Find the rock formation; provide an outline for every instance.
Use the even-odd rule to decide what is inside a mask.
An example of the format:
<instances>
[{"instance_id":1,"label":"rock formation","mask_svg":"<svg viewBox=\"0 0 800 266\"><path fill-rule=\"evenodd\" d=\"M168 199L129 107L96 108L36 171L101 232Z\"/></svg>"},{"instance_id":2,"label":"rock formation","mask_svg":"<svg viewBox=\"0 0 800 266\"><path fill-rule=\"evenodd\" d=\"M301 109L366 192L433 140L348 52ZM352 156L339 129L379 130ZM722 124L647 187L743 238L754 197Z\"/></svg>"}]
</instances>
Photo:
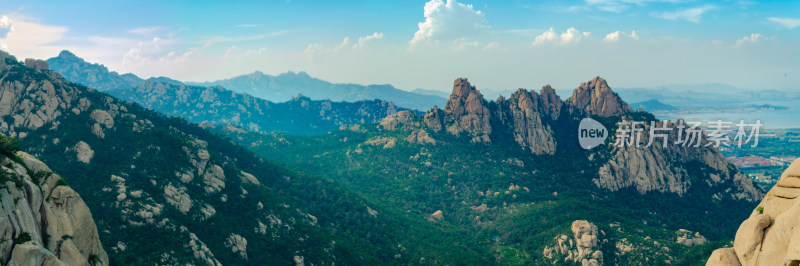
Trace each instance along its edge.
<instances>
[{"instance_id":1,"label":"rock formation","mask_svg":"<svg viewBox=\"0 0 800 266\"><path fill-rule=\"evenodd\" d=\"M543 253L544 257L554 264L558 262L566 262L579 263L583 265L589 265L594 266L603 264L603 252L599 250L600 241L597 227L592 223L585 220L576 220L571 224L572 238L566 235L561 235L557 236L553 239L556 244L544 248Z\"/></svg>"},{"instance_id":2,"label":"rock formation","mask_svg":"<svg viewBox=\"0 0 800 266\"><path fill-rule=\"evenodd\" d=\"M406 124L413 121L416 117L416 116L412 111L405 110L387 116L383 119L379 123L381 127L386 130L394 130L402 126L406 126ZM407 125L407 126L414 126L412 125Z\"/></svg>"},{"instance_id":3,"label":"rock formation","mask_svg":"<svg viewBox=\"0 0 800 266\"><path fill-rule=\"evenodd\" d=\"M550 119L560 111L560 104L554 104L553 100L561 102L556 95L554 99L548 98L546 101L545 98L534 92L529 92L523 89L519 89L518 91L512 94L508 100L501 98L497 100L498 107L497 116L507 125L512 129L513 133L514 139L522 148L530 151L536 154L554 154L556 147L556 141L552 130L548 124L544 123L543 119L546 117ZM558 111L553 110L558 106Z\"/></svg>"},{"instance_id":4,"label":"rock formation","mask_svg":"<svg viewBox=\"0 0 800 266\"><path fill-rule=\"evenodd\" d=\"M442 110L437 107L439 106L434 105L429 112L425 113L423 121L434 133L441 131L443 127L443 119L444 115Z\"/></svg>"},{"instance_id":5,"label":"rock formation","mask_svg":"<svg viewBox=\"0 0 800 266\"><path fill-rule=\"evenodd\" d=\"M582 83L578 88L574 90L572 96L567 99L567 103L572 106L586 111L587 113L604 117L617 116L625 114L633 111L620 97L609 88L606 80L597 77L589 81Z\"/></svg>"},{"instance_id":6,"label":"rock formation","mask_svg":"<svg viewBox=\"0 0 800 266\"><path fill-rule=\"evenodd\" d=\"M749 218L742 223L736 233L733 247L719 249L713 252L706 265L798 265L800 261L800 197L800 159L796 159L784 172L777 183L766 195L756 209L753 210Z\"/></svg>"},{"instance_id":7,"label":"rock formation","mask_svg":"<svg viewBox=\"0 0 800 266\"><path fill-rule=\"evenodd\" d=\"M16 161L4 156L0 159L0 170L5 178L0 185L0 235L0 261L4 265L108 265L109 259L100 242L97 228L87 206L78 194L64 183L60 176L54 173L43 163L26 153L20 152L16 154L22 160Z\"/></svg>"},{"instance_id":8,"label":"rock formation","mask_svg":"<svg viewBox=\"0 0 800 266\"><path fill-rule=\"evenodd\" d=\"M725 184L733 186L734 190L719 194L714 196L719 198L726 197L734 199L742 199L755 202L763 197L763 192L753 184L752 180L728 163L719 151L712 147L695 147L676 144L678 129L670 130L667 136L668 141L666 146L661 145L662 137L654 137L654 143L648 146L651 125L645 124L636 126L642 129L641 139L631 145L614 145L611 157L599 170L598 175L593 181L597 186L614 191L628 187L633 187L642 194L650 191L671 192L682 196L692 185L701 185L716 186ZM709 172L706 184L692 184L689 179L688 169L682 166L690 162L699 162L710 167L714 173ZM655 127L675 128L674 123L669 122L665 125L661 122L656 122ZM611 144L615 143L617 135L611 135ZM660 134L665 132L653 131Z\"/></svg>"},{"instance_id":9,"label":"rock formation","mask_svg":"<svg viewBox=\"0 0 800 266\"><path fill-rule=\"evenodd\" d=\"M447 131L454 135L459 135L463 132L471 136L472 142L490 142L489 136L492 131L489 121L490 117L490 113L486 102L481 93L464 78L459 78L455 80L452 93L444 109L444 118Z\"/></svg>"}]
</instances>

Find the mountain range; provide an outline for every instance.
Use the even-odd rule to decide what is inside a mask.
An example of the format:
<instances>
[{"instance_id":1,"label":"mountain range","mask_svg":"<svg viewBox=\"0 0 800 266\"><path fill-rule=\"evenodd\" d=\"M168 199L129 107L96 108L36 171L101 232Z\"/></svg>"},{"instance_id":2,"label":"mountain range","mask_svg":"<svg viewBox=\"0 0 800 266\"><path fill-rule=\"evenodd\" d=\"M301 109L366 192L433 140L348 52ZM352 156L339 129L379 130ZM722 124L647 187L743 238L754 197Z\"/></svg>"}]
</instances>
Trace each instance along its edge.
<instances>
[{"instance_id":1,"label":"mountain range","mask_svg":"<svg viewBox=\"0 0 800 266\"><path fill-rule=\"evenodd\" d=\"M314 100L324 100L353 102L365 100L370 101L378 99L390 101L400 106L424 111L434 105L442 104L447 100L439 96L404 91L389 85L368 85L332 83L311 77L305 72L289 72L275 76L264 74L258 70L250 74L242 75L228 79L206 82L187 82L188 85L205 87L214 86L221 86L239 93L245 93L256 97L274 102L280 102L289 101L302 95ZM105 66L87 62L68 51L64 50L58 56L46 60L51 69L62 74L66 79L101 91L127 89L139 86L144 80L130 73L122 74L108 70ZM165 77L160 77L150 81L169 83L181 83Z\"/></svg>"},{"instance_id":2,"label":"mountain range","mask_svg":"<svg viewBox=\"0 0 800 266\"><path fill-rule=\"evenodd\" d=\"M356 101L380 99L390 101L400 106L420 110L426 110L434 105L441 105L447 100L439 96L404 91L387 84L381 85L367 85L332 83L311 77L306 72L289 72L275 76L256 71L250 74L242 75L228 79L206 82L187 82L191 85L202 86L221 86L237 92L250 94L256 97L277 102L290 100L299 94L318 100L347 101Z\"/></svg>"},{"instance_id":3,"label":"mountain range","mask_svg":"<svg viewBox=\"0 0 800 266\"><path fill-rule=\"evenodd\" d=\"M63 178L60 184L66 184L80 194L94 218L99 236L108 258L102 257L104 264L254 264L345 264L391 262L405 264L425 258L430 261L453 262L456 258L477 263L485 261L455 234L421 223L410 223L404 216L382 208L337 184L300 171L289 169L255 155L247 150L182 119L169 117L83 86L66 81L60 74L49 70L46 62L37 60L18 61L6 52L0 52L0 133L20 140L20 149L38 158ZM26 227L36 228L40 223L25 220ZM30 231L31 238L40 243L48 243ZM76 216L77 223L86 224L89 220ZM14 229L11 236L19 238L22 232ZM91 231L71 236L91 236ZM60 234L48 239L64 238Z\"/></svg>"},{"instance_id":4,"label":"mountain range","mask_svg":"<svg viewBox=\"0 0 800 266\"><path fill-rule=\"evenodd\" d=\"M581 148L576 137L581 119L592 118L614 133L622 120L645 122L644 137L636 143L647 142L650 121L659 123L651 113L633 110L600 76L580 84L568 99L561 99L549 85L537 91L518 89L509 96L490 101L466 78L457 78L442 109L435 105L422 112L396 107L392 102L379 100L344 103L297 97L281 104L215 86L193 86L165 77L143 80L129 88L125 78L98 65L75 59L66 69L56 69L40 59L20 61L0 51L0 133L20 140L19 149L42 161L61 178L44 179L74 189L84 201L96 225L97 238L109 262L96 248L88 253L79 247L93 241L93 234L76 242L83 260L114 264L492 264L698 264L734 239L732 233L765 193L711 146L692 147L675 144L679 132L667 133L668 145L613 145L619 136L610 135L602 145L589 150ZM20 187L15 182L40 179L34 172L3 183ZM292 79L321 82L293 72ZM36 243L51 243L43 237L40 229ZM20 238L22 231L11 231L12 239ZM64 51L55 61L72 54ZM39 226L32 218L27 226Z\"/></svg>"},{"instance_id":5,"label":"mountain range","mask_svg":"<svg viewBox=\"0 0 800 266\"><path fill-rule=\"evenodd\" d=\"M376 123L386 116L405 109L385 100L364 100L352 102L343 102L327 100L314 100L305 96L296 96L285 102L276 103L244 93L238 93L219 86L208 87L187 85L179 81L165 77L159 77L142 80L131 74L119 75L114 72L109 72L103 65L89 63L67 51L62 51L60 55L47 61L51 69L62 74L67 80L100 90L125 101L137 103L147 108L169 115L183 118L196 123L208 123L212 125L231 125L258 132L286 132L296 134L322 134L345 125L361 123Z\"/></svg>"},{"instance_id":6,"label":"mountain range","mask_svg":"<svg viewBox=\"0 0 800 266\"><path fill-rule=\"evenodd\" d=\"M587 265L676 264L693 264L704 261L713 249L722 246L732 237L731 232L765 193L712 147L690 147L674 144L678 132L669 133L669 145L615 147L616 136L606 140L605 144L587 151L577 143L578 123L584 118L594 118L615 133L619 120L656 122L652 114L635 111L610 89L606 81L598 77L580 84L568 99L562 100L549 85L537 92L520 89L507 98L489 101L466 79L456 79L450 98L442 110L436 106L423 115L402 111L384 118L377 127L352 127L315 137L252 133L228 128L215 130L248 147L261 156L311 171L344 184L365 197L381 201L385 207L407 213L445 228L461 228L502 264L544 264L575 263Z\"/></svg>"}]
</instances>

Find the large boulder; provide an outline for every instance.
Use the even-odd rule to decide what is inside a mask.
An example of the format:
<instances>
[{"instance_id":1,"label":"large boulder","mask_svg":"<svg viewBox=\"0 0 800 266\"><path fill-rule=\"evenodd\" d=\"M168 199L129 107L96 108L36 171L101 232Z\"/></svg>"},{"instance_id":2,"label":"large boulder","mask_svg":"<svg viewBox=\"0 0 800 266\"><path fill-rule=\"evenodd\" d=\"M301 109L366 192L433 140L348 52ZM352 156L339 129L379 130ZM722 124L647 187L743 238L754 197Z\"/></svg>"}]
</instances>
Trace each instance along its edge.
<instances>
[{"instance_id":1,"label":"large boulder","mask_svg":"<svg viewBox=\"0 0 800 266\"><path fill-rule=\"evenodd\" d=\"M7 181L4 185L7 189L0 189L0 239L13 240L0 243L0 262L5 265L88 265L93 262L108 266L109 259L100 242L97 228L88 207L79 195L69 187L59 183L61 177L54 173L44 164L27 153L18 152L17 156L23 160L19 163L4 157L0 159L0 170L22 182ZM29 173L35 173L32 177Z\"/></svg>"},{"instance_id":2,"label":"large boulder","mask_svg":"<svg viewBox=\"0 0 800 266\"><path fill-rule=\"evenodd\" d=\"M766 195L757 208L753 210L750 217L741 224L736 234L733 248L716 250L708 260L707 265L798 265L800 261L800 197L800 159L796 159L785 171L778 182Z\"/></svg>"}]
</instances>

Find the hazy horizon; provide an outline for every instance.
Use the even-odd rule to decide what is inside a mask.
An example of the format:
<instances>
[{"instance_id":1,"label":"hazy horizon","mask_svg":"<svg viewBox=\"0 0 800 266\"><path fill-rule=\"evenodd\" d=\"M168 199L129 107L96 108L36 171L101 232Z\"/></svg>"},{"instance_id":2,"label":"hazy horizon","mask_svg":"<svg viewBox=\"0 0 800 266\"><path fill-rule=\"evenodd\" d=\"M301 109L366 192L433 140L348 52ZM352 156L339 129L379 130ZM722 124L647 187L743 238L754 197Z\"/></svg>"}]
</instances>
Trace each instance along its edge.
<instances>
[{"instance_id":1,"label":"hazy horizon","mask_svg":"<svg viewBox=\"0 0 800 266\"><path fill-rule=\"evenodd\" d=\"M351 2L321 3L300 1L246 2L195 5L187 1L162 2L154 1L113 4L95 1L72 3L13 0L0 3L0 48L22 58L48 59L67 49L91 62L98 62L119 73L130 72L143 77L162 76L191 81L216 80L256 71L273 74L289 71L304 71L315 77L335 83L390 84L404 90L449 88L455 77L467 77L483 88L501 89L550 85L559 88L570 88L595 76L603 76L615 87L654 87L672 84L695 84L720 83L748 89L795 89L800 80L799 25L800 3L784 2L637 1L623 0L558 1L499 3L489 1L439 0L409 2Z\"/></svg>"}]
</instances>

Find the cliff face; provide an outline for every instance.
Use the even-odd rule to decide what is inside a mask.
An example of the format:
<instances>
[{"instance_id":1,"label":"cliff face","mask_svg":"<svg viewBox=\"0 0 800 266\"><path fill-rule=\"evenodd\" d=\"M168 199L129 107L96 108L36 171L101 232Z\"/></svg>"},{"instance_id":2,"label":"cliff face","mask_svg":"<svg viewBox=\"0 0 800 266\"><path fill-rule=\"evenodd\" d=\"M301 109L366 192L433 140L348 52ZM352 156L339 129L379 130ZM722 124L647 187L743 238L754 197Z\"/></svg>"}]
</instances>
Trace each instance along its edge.
<instances>
[{"instance_id":1,"label":"cliff face","mask_svg":"<svg viewBox=\"0 0 800 266\"><path fill-rule=\"evenodd\" d=\"M540 95L532 91L530 92L520 88L518 91L512 94L508 100L502 98L498 98L496 115L502 122L505 125L512 129L514 139L523 149L528 150L536 154L554 154L556 147L556 141L550 125L544 122L544 118L550 118L557 117L560 112L561 102L556 95Z\"/></svg>"},{"instance_id":2,"label":"cliff face","mask_svg":"<svg viewBox=\"0 0 800 266\"><path fill-rule=\"evenodd\" d=\"M3 156L0 160L0 170L3 176L0 192L0 254L0 260L6 265L109 265L109 259L100 242L96 225L89 209L80 196L68 186L59 181L63 181L59 175L55 174L43 163L24 152L16 153L18 160Z\"/></svg>"},{"instance_id":3,"label":"cliff face","mask_svg":"<svg viewBox=\"0 0 800 266\"><path fill-rule=\"evenodd\" d=\"M752 180L727 162L720 152L716 148L702 146L698 147L676 145L678 130L671 130L667 137L667 146L662 146L662 137L654 137L654 143L648 147L650 124L638 126L643 128L641 140L636 143L622 147L614 146L609 160L599 169L598 176L592 180L597 186L614 191L631 186L641 193L652 191L667 192L683 195L693 185L713 187L729 187L730 189L717 192L712 196L716 199L729 198L737 200L757 201L763 197L763 192L753 184ZM692 183L691 175L707 177L703 182ZM699 167L706 169L703 173L692 172ZM663 122L658 122L654 125L658 128L664 127ZM671 128L675 127L674 123L667 122L666 127ZM612 135L611 143L615 143L617 136ZM685 167L695 163L696 167Z\"/></svg>"},{"instance_id":4,"label":"cliff face","mask_svg":"<svg viewBox=\"0 0 800 266\"><path fill-rule=\"evenodd\" d=\"M768 192L759 205L752 213L740 226L736 233L733 248L724 248L714 251L708 261L707 265L799 265L800 263L800 159L797 159L787 168L776 185Z\"/></svg>"}]
</instances>

